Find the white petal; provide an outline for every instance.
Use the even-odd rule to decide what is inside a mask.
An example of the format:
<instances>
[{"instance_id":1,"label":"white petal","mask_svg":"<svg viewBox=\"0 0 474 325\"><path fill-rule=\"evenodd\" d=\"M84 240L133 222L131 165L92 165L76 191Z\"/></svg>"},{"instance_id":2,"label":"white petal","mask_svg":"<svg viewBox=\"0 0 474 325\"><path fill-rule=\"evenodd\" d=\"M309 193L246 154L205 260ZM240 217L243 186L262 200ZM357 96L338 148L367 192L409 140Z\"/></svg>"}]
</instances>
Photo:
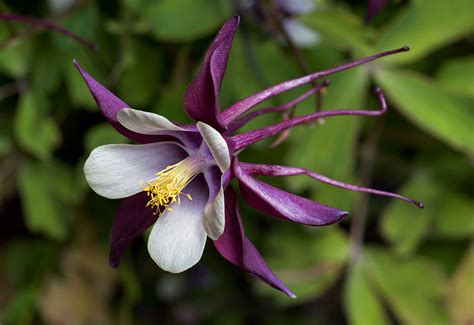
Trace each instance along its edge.
<instances>
[{"instance_id":1,"label":"white petal","mask_svg":"<svg viewBox=\"0 0 474 325\"><path fill-rule=\"evenodd\" d=\"M209 148L217 164L222 172L224 172L229 169L231 161L227 144L225 140L217 130L206 124L198 121L196 125L205 142Z\"/></svg>"},{"instance_id":2,"label":"white petal","mask_svg":"<svg viewBox=\"0 0 474 325\"><path fill-rule=\"evenodd\" d=\"M123 126L132 131L142 134L157 134L164 131L186 131L186 130L177 126L170 121L166 118L160 115L149 112L142 111L129 108L124 108L119 111L117 116L118 120Z\"/></svg>"},{"instance_id":3,"label":"white petal","mask_svg":"<svg viewBox=\"0 0 474 325\"><path fill-rule=\"evenodd\" d=\"M224 191L222 186L214 200L206 205L204 212L204 228L207 234L211 239L216 240L221 236L224 231L225 225L225 214Z\"/></svg>"},{"instance_id":4,"label":"white petal","mask_svg":"<svg viewBox=\"0 0 474 325\"><path fill-rule=\"evenodd\" d=\"M162 170L168 166L177 163L187 156L185 151L175 143L169 142L162 142L140 145L114 144L101 146L93 150L84 165L84 171L86 179L91 188L98 194L107 198L113 199L127 197L142 191L144 186L139 183L145 182L155 177L154 174Z\"/></svg>"},{"instance_id":5,"label":"white petal","mask_svg":"<svg viewBox=\"0 0 474 325\"><path fill-rule=\"evenodd\" d=\"M200 260L204 249L207 236L203 226L203 212L207 199L208 192L206 184L202 178L194 180L185 190L192 195L192 201L185 198L181 198L181 204L174 203L169 206L173 211L166 210L160 215L151 232L148 242L148 250L150 255L157 265L164 270L174 273L178 273L184 271L193 266Z\"/></svg>"}]
</instances>

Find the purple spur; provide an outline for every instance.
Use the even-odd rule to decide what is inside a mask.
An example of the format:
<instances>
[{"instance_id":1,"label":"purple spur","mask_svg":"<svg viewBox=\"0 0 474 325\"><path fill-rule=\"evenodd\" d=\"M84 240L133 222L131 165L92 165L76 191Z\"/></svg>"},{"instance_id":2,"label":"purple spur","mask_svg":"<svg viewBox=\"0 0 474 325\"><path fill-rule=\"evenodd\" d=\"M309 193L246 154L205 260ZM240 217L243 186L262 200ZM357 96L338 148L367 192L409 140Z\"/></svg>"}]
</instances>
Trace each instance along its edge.
<instances>
[{"instance_id":1,"label":"purple spur","mask_svg":"<svg viewBox=\"0 0 474 325\"><path fill-rule=\"evenodd\" d=\"M111 266L117 267L123 253L130 243L146 229L153 226L148 241L148 253L161 269L174 273L181 272L195 265L201 258L207 237L211 238L217 250L224 258L291 297L296 297L274 274L245 234L239 212L236 194L229 182L235 177L238 181L243 198L250 206L267 215L311 226L323 226L338 222L348 213L284 191L255 178L256 175L275 176L287 176L303 174L325 183L350 190L397 198L421 207L420 203L396 194L342 183L302 168L246 163L238 161L238 153L252 144L280 133L295 126L333 116L348 115L380 116L388 109L383 93L377 89L381 109L371 111L361 110L332 110L294 117L279 123L243 133L235 133L239 128L253 118L262 114L281 111L289 108L328 85L325 81L286 105L249 111L258 104L274 96L334 73L345 70L388 55L408 51L406 47L378 54L330 69L278 84L242 100L222 111L219 104L219 93L233 39L239 23L239 17L233 17L224 24L207 51L202 67L187 89L184 98L184 110L195 121L195 125L174 124L163 116L131 108L94 79L75 62L77 68L83 77L103 114L115 129L138 144L109 144L94 149L85 163L84 170L88 184L99 195L112 199L123 199L112 228L110 258Z\"/></svg>"}]
</instances>

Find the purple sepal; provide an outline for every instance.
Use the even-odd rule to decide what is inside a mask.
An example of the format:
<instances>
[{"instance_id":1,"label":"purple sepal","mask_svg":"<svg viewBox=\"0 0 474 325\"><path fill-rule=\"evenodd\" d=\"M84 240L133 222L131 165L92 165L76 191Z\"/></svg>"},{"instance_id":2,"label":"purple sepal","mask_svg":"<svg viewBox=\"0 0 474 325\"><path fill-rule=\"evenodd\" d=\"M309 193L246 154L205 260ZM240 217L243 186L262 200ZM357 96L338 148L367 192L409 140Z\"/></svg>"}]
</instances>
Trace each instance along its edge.
<instances>
[{"instance_id":1,"label":"purple sepal","mask_svg":"<svg viewBox=\"0 0 474 325\"><path fill-rule=\"evenodd\" d=\"M284 191L256 179L247 174L239 165L238 161L234 161L234 173L239 182L242 195L246 202L255 209L261 212L278 218L312 226L322 226L332 224L337 222L349 214L347 212L329 207L302 197Z\"/></svg>"},{"instance_id":2,"label":"purple sepal","mask_svg":"<svg viewBox=\"0 0 474 325\"><path fill-rule=\"evenodd\" d=\"M123 199L112 228L110 242L110 265L115 268L118 267L122 256L124 252L135 238L141 234L157 220L157 216L153 214L154 209L145 206L149 199L144 191L130 197Z\"/></svg>"},{"instance_id":3,"label":"purple sepal","mask_svg":"<svg viewBox=\"0 0 474 325\"><path fill-rule=\"evenodd\" d=\"M149 143L174 139L167 136L155 135L145 135L134 132L127 129L118 122L117 115L120 110L124 108L129 108L130 106L124 102L88 74L79 64L76 60L72 61L84 79L89 89L102 113L116 130L133 141L139 143Z\"/></svg>"},{"instance_id":4,"label":"purple sepal","mask_svg":"<svg viewBox=\"0 0 474 325\"><path fill-rule=\"evenodd\" d=\"M195 120L204 122L219 130L223 130L225 127L220 116L219 94L221 85L227 65L230 50L237 27L238 27L240 18L238 16L234 16L227 21L220 30L206 53L204 62L198 74L189 86L184 96L184 109L191 118Z\"/></svg>"},{"instance_id":5,"label":"purple sepal","mask_svg":"<svg viewBox=\"0 0 474 325\"><path fill-rule=\"evenodd\" d=\"M272 287L283 292L292 298L296 297L277 277L271 270L255 247L246 236L243 227L239 212L234 190L229 186L225 192L225 200L226 224L224 232L214 244L219 253L227 260L235 265L256 276Z\"/></svg>"}]
</instances>

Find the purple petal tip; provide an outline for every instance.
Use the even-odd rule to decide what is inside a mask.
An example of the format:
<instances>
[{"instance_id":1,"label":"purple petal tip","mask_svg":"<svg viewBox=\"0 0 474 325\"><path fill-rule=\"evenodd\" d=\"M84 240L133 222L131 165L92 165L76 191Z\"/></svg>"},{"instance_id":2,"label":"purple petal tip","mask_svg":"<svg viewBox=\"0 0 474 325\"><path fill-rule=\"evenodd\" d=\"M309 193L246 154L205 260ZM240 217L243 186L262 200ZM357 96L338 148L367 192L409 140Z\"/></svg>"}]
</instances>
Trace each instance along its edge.
<instances>
[{"instance_id":1,"label":"purple petal tip","mask_svg":"<svg viewBox=\"0 0 474 325\"><path fill-rule=\"evenodd\" d=\"M109 260L109 264L111 268L118 268L118 267L120 263L120 258L118 258L110 256Z\"/></svg>"},{"instance_id":2,"label":"purple petal tip","mask_svg":"<svg viewBox=\"0 0 474 325\"><path fill-rule=\"evenodd\" d=\"M409 46L405 46L401 48L403 52L404 51L410 51L410 47Z\"/></svg>"}]
</instances>

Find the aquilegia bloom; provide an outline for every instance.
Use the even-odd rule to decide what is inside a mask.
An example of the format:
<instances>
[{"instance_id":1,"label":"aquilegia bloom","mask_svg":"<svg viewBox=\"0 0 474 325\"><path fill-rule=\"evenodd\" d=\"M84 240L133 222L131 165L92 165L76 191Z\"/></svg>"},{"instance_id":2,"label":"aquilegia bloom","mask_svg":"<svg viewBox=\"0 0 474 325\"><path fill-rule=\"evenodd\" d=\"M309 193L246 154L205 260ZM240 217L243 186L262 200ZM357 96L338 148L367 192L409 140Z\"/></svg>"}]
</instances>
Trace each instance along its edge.
<instances>
[{"instance_id":1,"label":"aquilegia bloom","mask_svg":"<svg viewBox=\"0 0 474 325\"><path fill-rule=\"evenodd\" d=\"M419 205L410 199L394 194L341 183L305 169L271 165L263 165L239 162L237 156L239 152L254 143L277 134L289 128L325 117L343 115L360 115L377 116L385 113L386 105L382 92L377 90L382 109L374 111L351 110L345 111L326 111L295 117L280 123L240 134L234 134L243 124L260 114L288 109L326 85L326 81L287 105L259 110L243 115L256 105L274 96L322 77L391 54L408 50L404 48L383 53L334 68L282 83L242 100L222 112L219 105L219 93L234 35L239 23L239 17L234 17L226 22L207 51L202 68L185 93L184 108L188 115L196 121L196 125L178 125L157 114L132 109L95 80L76 63L103 114L117 130L138 144L134 145L123 144L105 145L95 149L85 163L84 170L89 185L98 194L111 199L124 198L112 229L110 260L112 266L117 267L124 251L134 238L153 225L148 242L149 253L158 266L170 272L181 272L195 265L201 258L207 237L211 238L220 254L230 262L257 276L268 284L294 297L269 268L254 246L245 235L238 210L236 195L229 183L232 178L237 178L244 200L255 209L275 217L311 226L321 226L338 222L348 213L281 190L257 179L254 175L283 176L304 174L326 183L352 190L394 197Z\"/></svg>"}]
</instances>

